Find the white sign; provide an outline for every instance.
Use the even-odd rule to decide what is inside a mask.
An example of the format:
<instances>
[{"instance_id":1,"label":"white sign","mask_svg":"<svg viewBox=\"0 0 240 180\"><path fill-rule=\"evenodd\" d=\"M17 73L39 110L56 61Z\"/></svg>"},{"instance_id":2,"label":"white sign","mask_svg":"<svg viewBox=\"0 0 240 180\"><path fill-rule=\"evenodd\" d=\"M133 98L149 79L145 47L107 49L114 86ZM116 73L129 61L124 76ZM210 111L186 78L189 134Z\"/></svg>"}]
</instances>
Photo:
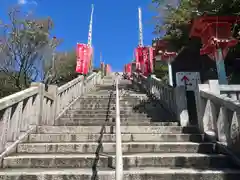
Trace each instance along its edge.
<instances>
[{"instance_id":1,"label":"white sign","mask_svg":"<svg viewBox=\"0 0 240 180\"><path fill-rule=\"evenodd\" d=\"M186 86L186 90L191 91L195 91L197 87L197 85L201 83L200 79L200 75L199 72L177 72L176 75L176 82L177 86Z\"/></svg>"}]
</instances>

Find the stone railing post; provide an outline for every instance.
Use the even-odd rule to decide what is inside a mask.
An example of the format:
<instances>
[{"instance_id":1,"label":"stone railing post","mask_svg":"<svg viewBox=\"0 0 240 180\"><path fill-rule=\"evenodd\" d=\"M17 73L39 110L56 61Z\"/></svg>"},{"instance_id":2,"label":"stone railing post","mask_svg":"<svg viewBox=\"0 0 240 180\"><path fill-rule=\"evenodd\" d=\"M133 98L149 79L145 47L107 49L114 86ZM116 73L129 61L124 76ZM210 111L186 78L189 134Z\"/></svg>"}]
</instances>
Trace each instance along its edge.
<instances>
[{"instance_id":1,"label":"stone railing post","mask_svg":"<svg viewBox=\"0 0 240 180\"><path fill-rule=\"evenodd\" d=\"M38 123L35 125L38 125L42 123L43 117L43 101L44 97L45 85L41 83L33 82L32 84L31 82L31 87L38 87L38 94L36 98L36 104L34 105L36 105L35 109L36 107L35 111L37 119L37 121L34 121Z\"/></svg>"},{"instance_id":2,"label":"stone railing post","mask_svg":"<svg viewBox=\"0 0 240 180\"><path fill-rule=\"evenodd\" d=\"M149 80L150 81L149 84L149 88L150 94L153 94L154 93L153 88L153 83L152 79L157 77L155 76L157 75L152 74Z\"/></svg>"},{"instance_id":3,"label":"stone railing post","mask_svg":"<svg viewBox=\"0 0 240 180\"><path fill-rule=\"evenodd\" d=\"M186 91L184 86L177 86L179 87L175 87L174 89L175 93L174 91L176 106L176 111L177 117L179 121L181 126L185 127L190 125L190 123L188 111L186 95Z\"/></svg>"},{"instance_id":4,"label":"stone railing post","mask_svg":"<svg viewBox=\"0 0 240 180\"><path fill-rule=\"evenodd\" d=\"M52 95L53 99L53 102L51 112L51 120L52 118L51 124L48 125L55 125L55 122L57 114L57 110L58 96L58 86L56 85L49 85L48 90L48 92Z\"/></svg>"},{"instance_id":5,"label":"stone railing post","mask_svg":"<svg viewBox=\"0 0 240 180\"><path fill-rule=\"evenodd\" d=\"M214 93L215 94L220 95L220 89L218 80L209 80L208 83L210 92Z\"/></svg>"},{"instance_id":6,"label":"stone railing post","mask_svg":"<svg viewBox=\"0 0 240 180\"><path fill-rule=\"evenodd\" d=\"M200 132L205 134L205 135L208 139L215 140L216 138L216 134L214 126L216 126L216 125L213 121L209 121L208 119L209 118L204 116L205 112L210 111L214 111L214 109L212 105L206 106L206 102L207 103L204 99L201 98L200 92L203 91L207 91L212 93L216 95L220 95L220 90L218 80L210 80L205 84L200 84L199 83L198 88L195 92L195 97L197 113L198 125Z\"/></svg>"}]
</instances>

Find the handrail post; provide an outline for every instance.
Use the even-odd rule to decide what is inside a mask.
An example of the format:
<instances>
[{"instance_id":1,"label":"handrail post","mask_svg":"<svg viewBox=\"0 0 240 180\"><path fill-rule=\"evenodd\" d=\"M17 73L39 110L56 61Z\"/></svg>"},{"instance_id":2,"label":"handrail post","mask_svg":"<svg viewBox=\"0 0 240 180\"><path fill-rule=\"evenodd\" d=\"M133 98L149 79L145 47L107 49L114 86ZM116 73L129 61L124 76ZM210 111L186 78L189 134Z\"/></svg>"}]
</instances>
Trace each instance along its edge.
<instances>
[{"instance_id":1,"label":"handrail post","mask_svg":"<svg viewBox=\"0 0 240 180\"><path fill-rule=\"evenodd\" d=\"M115 174L115 179L118 180L122 180L123 178L123 165L122 152L122 148L121 131L120 113L119 96L118 81L118 77L117 75L115 79L116 87L116 123L115 127L116 141L116 152L115 159L116 157Z\"/></svg>"}]
</instances>

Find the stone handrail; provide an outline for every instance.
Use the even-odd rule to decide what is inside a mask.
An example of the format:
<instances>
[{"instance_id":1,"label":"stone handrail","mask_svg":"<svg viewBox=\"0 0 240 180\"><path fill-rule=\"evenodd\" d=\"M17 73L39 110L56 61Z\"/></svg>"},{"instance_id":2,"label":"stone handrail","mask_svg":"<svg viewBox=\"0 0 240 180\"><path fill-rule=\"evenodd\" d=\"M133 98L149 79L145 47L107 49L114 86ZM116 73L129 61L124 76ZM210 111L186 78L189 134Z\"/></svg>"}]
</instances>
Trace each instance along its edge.
<instances>
[{"instance_id":1,"label":"stone handrail","mask_svg":"<svg viewBox=\"0 0 240 180\"><path fill-rule=\"evenodd\" d=\"M185 87L182 86L174 88L168 85L163 83L160 79L156 78L155 75L150 76L148 77L144 76L141 74L133 73L133 81L134 85L138 84L145 91L150 95L151 95L158 100L159 100L164 107L166 109L174 115L179 121L182 127L183 126L188 126L189 124L189 117L187 107L187 103L186 96Z\"/></svg>"},{"instance_id":2,"label":"stone handrail","mask_svg":"<svg viewBox=\"0 0 240 180\"><path fill-rule=\"evenodd\" d=\"M239 131L240 125L240 120L239 116L240 112L240 101L226 96L226 93L240 91L240 86L236 85L219 85L217 80L209 80L207 84L199 84L198 89L195 94L198 116L198 123L200 131L205 134L206 138L212 141L216 141L220 142L226 146L229 147L235 152L240 153L239 137L240 135ZM229 88L233 87L233 89Z\"/></svg>"},{"instance_id":3,"label":"stone handrail","mask_svg":"<svg viewBox=\"0 0 240 180\"><path fill-rule=\"evenodd\" d=\"M239 132L240 124L240 101L236 99L225 96L228 94L237 94L240 90L240 85L219 85L218 80L209 80L207 84L199 84L198 89L195 93L195 97L198 116L198 124L200 132L204 134L206 139L216 143L217 150L221 153L228 154L236 164L240 165L240 156L239 158L240 150L240 130Z\"/></svg>"},{"instance_id":4,"label":"stone handrail","mask_svg":"<svg viewBox=\"0 0 240 180\"><path fill-rule=\"evenodd\" d=\"M224 95L231 98L236 100L240 100L240 85L219 85L219 87L221 95Z\"/></svg>"},{"instance_id":5,"label":"stone handrail","mask_svg":"<svg viewBox=\"0 0 240 180\"><path fill-rule=\"evenodd\" d=\"M58 87L54 85L50 85L46 93L44 84L40 83L33 83L30 88L24 90L11 95L0 99L0 153L8 149L12 149L13 144L17 144L19 140L24 138L29 133L33 131L39 125L52 125L57 124L57 120L71 104L73 104L80 96L86 92L91 90L95 84L99 83L101 78L99 73L94 73L85 79L81 76L58 88ZM0 162L2 157L4 153L0 155Z\"/></svg>"},{"instance_id":6,"label":"stone handrail","mask_svg":"<svg viewBox=\"0 0 240 180\"><path fill-rule=\"evenodd\" d=\"M121 130L120 109L119 98L119 75L116 75L115 79L116 91L116 117L115 124L116 132L115 130L116 140L116 163L115 174L116 180L123 180L123 165L122 148Z\"/></svg>"}]
</instances>

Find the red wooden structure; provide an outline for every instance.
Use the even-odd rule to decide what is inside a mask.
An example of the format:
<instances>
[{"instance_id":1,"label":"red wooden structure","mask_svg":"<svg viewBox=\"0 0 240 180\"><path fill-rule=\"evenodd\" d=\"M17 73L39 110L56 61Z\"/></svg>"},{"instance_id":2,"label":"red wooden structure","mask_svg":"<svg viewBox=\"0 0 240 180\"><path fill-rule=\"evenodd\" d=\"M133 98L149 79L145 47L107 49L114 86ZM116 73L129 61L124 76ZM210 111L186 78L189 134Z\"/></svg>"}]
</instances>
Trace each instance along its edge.
<instances>
[{"instance_id":1,"label":"red wooden structure","mask_svg":"<svg viewBox=\"0 0 240 180\"><path fill-rule=\"evenodd\" d=\"M198 18L194 20L190 34L190 37L200 37L202 42L202 47L200 50L200 54L202 55L207 54L211 59L216 61L216 65L218 74L219 83L222 84L228 84L228 81L226 75L224 60L228 52L228 48L235 46L238 42L237 40L232 37L231 29L233 24L239 22L239 17L237 16L209 16L205 15L203 16Z\"/></svg>"},{"instance_id":2,"label":"red wooden structure","mask_svg":"<svg viewBox=\"0 0 240 180\"><path fill-rule=\"evenodd\" d=\"M165 51L167 46L168 46L168 42L165 40L158 39L154 41L156 42L153 43L154 50L156 55L160 52L158 51Z\"/></svg>"},{"instance_id":3,"label":"red wooden structure","mask_svg":"<svg viewBox=\"0 0 240 180\"><path fill-rule=\"evenodd\" d=\"M167 61L168 62L172 62L173 60L177 55L177 53L175 52L171 52L167 51L168 42L165 40L156 40L154 44L155 52L157 56L157 54L161 55L161 60Z\"/></svg>"},{"instance_id":4,"label":"red wooden structure","mask_svg":"<svg viewBox=\"0 0 240 180\"><path fill-rule=\"evenodd\" d=\"M167 62L171 63L177 55L177 53L175 52L170 52L166 51L162 53L161 58L162 60Z\"/></svg>"},{"instance_id":5,"label":"red wooden structure","mask_svg":"<svg viewBox=\"0 0 240 180\"><path fill-rule=\"evenodd\" d=\"M222 51L223 58L225 58L228 52L228 48L231 47L235 46L238 42L237 40L232 37L231 28L233 24L238 22L239 21L239 17L235 16L207 16L205 15L193 20L192 28L190 33L190 37L200 37L203 45L200 51L201 56L202 55L207 54L211 59L215 60L215 54L217 50L217 49L221 49Z\"/></svg>"},{"instance_id":6,"label":"red wooden structure","mask_svg":"<svg viewBox=\"0 0 240 180\"><path fill-rule=\"evenodd\" d=\"M171 63L177 55L177 53L175 52L168 52L167 50L168 42L164 40L158 40L155 42L155 46L156 54L159 54L161 56L161 60L164 61L166 61L168 64L168 69L169 81L169 85L172 86L173 86L172 68Z\"/></svg>"}]
</instances>

